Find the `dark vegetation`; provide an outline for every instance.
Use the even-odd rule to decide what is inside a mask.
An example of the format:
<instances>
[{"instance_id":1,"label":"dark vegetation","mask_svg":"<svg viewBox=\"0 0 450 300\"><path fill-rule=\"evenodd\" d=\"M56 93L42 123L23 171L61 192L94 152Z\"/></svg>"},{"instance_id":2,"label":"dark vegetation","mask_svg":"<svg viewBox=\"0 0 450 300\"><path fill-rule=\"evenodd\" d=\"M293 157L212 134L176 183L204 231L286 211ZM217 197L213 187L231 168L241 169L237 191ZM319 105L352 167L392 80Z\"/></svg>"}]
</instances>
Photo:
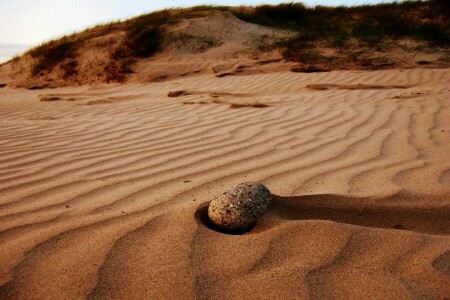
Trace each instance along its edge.
<instances>
[{"instance_id":1,"label":"dark vegetation","mask_svg":"<svg viewBox=\"0 0 450 300\"><path fill-rule=\"evenodd\" d=\"M206 15L212 11L227 11L228 7L212 6L203 5L187 9L169 10L163 10L142 15L132 19L122 22L114 22L94 27L80 33L47 42L32 49L27 52L33 58L34 63L31 69L31 74L33 77L43 75L47 72L52 71L54 67L60 65L63 72L63 78L66 79L78 73L77 68L78 64L77 59L77 52L84 42L116 32L119 33L125 33L123 38L119 45L110 49L109 54L111 60L109 64L104 67L105 80L109 82L114 81L119 82L124 81L127 74L132 73L131 67L137 59L150 57L161 50L164 37L165 26L175 24L183 19L193 18Z\"/></svg>"},{"instance_id":2,"label":"dark vegetation","mask_svg":"<svg viewBox=\"0 0 450 300\"><path fill-rule=\"evenodd\" d=\"M170 11L166 10L144 15L129 21L128 22L125 27L125 36L120 45L110 52L110 63L105 67L106 81L109 82L124 82L126 75L132 73L131 65L135 62L137 58L146 58L150 57L160 50L161 50L163 34L162 30L162 26L168 23L170 19Z\"/></svg>"},{"instance_id":3,"label":"dark vegetation","mask_svg":"<svg viewBox=\"0 0 450 300\"><path fill-rule=\"evenodd\" d=\"M273 6L264 5L253 8L236 8L212 6L199 6L187 9L164 10L142 15L123 22L115 22L91 28L83 32L45 43L28 51L35 62L31 70L31 76L39 76L51 71L55 66L60 66L66 79L77 74L77 52L84 42L116 32L123 34L123 38L109 50L111 62L104 67L106 81L124 81L127 74L132 73L132 65L138 59L150 57L162 49L167 25L175 24L183 19L205 16L213 11L229 11L242 20L274 28L287 29L296 32L296 36L288 40L279 41L278 46L284 49L284 58L296 61L321 59L313 50L317 45L331 47L345 51L349 45L353 45L376 48L383 44L386 40L411 39L424 43L428 46L449 48L450 42L450 0L429 0L427 1L409 1L350 7L326 7L322 6L308 7L300 3L286 3Z\"/></svg>"},{"instance_id":4,"label":"dark vegetation","mask_svg":"<svg viewBox=\"0 0 450 300\"><path fill-rule=\"evenodd\" d=\"M303 57L308 54L307 50L316 47L319 42L323 46L345 49L350 44L355 43L361 46L378 47L387 40L404 39L411 39L423 42L430 46L448 47L450 43L450 0L430 0L428 1L409 1L357 6L353 7L327 7L321 6L307 7L300 3L287 3L274 6L268 5L257 6L254 10L238 10L233 13L242 20L266 26L295 31L298 35L286 41L281 41L279 45L285 48L285 58L296 60L301 55Z\"/></svg>"},{"instance_id":5,"label":"dark vegetation","mask_svg":"<svg viewBox=\"0 0 450 300\"><path fill-rule=\"evenodd\" d=\"M39 75L42 71L50 70L58 64L67 58L73 58L75 55L74 51L76 44L72 41L67 38L62 38L64 39L52 41L29 51L30 55L38 61L32 66L31 72L33 76Z\"/></svg>"}]
</instances>

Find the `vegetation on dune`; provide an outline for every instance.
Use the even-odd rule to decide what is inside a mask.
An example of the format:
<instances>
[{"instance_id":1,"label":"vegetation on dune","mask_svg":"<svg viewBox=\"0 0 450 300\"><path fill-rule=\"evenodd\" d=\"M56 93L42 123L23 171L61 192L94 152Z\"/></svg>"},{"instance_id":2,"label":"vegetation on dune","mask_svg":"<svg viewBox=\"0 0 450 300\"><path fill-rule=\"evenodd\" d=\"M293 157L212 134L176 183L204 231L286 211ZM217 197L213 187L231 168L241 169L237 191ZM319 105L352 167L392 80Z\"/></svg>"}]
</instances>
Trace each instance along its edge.
<instances>
[{"instance_id":1,"label":"vegetation on dune","mask_svg":"<svg viewBox=\"0 0 450 300\"><path fill-rule=\"evenodd\" d=\"M428 1L409 1L347 7L343 6L335 7L326 7L322 6L308 7L300 3L285 3L274 6L268 5L257 6L252 10L238 10L233 13L242 20L262 25L283 29L288 29L297 32L296 36L286 41L282 41L280 45L286 48L285 57L295 59L298 54L316 46L318 42L330 47L343 48L350 43L356 43L366 46L375 47L387 40L392 39L408 38L424 42L432 46L448 47L450 43L450 28L449 13L450 9L448 0L432 0Z\"/></svg>"},{"instance_id":2,"label":"vegetation on dune","mask_svg":"<svg viewBox=\"0 0 450 300\"><path fill-rule=\"evenodd\" d=\"M74 49L75 51L76 44L67 38L61 38L63 39L51 41L43 45L29 51L29 53L32 57L37 59L35 64L32 67L31 72L33 76L39 75L42 71L50 70L64 60L75 56Z\"/></svg>"},{"instance_id":3,"label":"vegetation on dune","mask_svg":"<svg viewBox=\"0 0 450 300\"><path fill-rule=\"evenodd\" d=\"M125 37L118 47L117 47L110 52L110 57L111 59L109 63L105 68L106 80L108 82L114 81L119 82L124 82L126 75L132 73L131 65L134 63L137 58L149 58L161 49L162 37L162 30L158 25L150 26L144 23L137 26L131 26L127 29Z\"/></svg>"},{"instance_id":4,"label":"vegetation on dune","mask_svg":"<svg viewBox=\"0 0 450 300\"><path fill-rule=\"evenodd\" d=\"M82 32L45 43L26 52L35 60L31 70L31 76L39 76L51 71L58 65L61 69L65 79L77 74L77 52L86 42L118 32L119 42L108 45L110 61L104 68L105 81L123 81L128 73L132 72L131 66L136 60L150 57L162 49L166 27L185 19L205 16L214 11L229 11L241 20L278 29L286 29L296 32L295 36L287 40L279 41L278 46L284 49L284 58L296 61L303 60L317 60L317 55L312 50L318 46L331 47L345 52L349 45L377 48L387 40L404 39L411 39L419 41L430 47L442 47L447 48L450 44L450 0L431 0L423 1L417 0L373 5L328 7L322 6L308 7L300 3L285 3L277 5L263 5L252 8L245 7L199 6L187 9L169 9L142 15L129 20L100 25Z\"/></svg>"},{"instance_id":5,"label":"vegetation on dune","mask_svg":"<svg viewBox=\"0 0 450 300\"><path fill-rule=\"evenodd\" d=\"M218 10L223 11L227 9L226 7L212 6L201 5L188 9L182 9L174 10L168 9L142 15L125 22L124 26L125 36L119 46L110 52L111 62L105 67L106 79L107 82L123 82L127 74L132 73L131 65L139 58L147 58L152 56L162 49L162 45L164 37L164 30L166 26L175 24L182 20L204 16L209 12Z\"/></svg>"}]
</instances>

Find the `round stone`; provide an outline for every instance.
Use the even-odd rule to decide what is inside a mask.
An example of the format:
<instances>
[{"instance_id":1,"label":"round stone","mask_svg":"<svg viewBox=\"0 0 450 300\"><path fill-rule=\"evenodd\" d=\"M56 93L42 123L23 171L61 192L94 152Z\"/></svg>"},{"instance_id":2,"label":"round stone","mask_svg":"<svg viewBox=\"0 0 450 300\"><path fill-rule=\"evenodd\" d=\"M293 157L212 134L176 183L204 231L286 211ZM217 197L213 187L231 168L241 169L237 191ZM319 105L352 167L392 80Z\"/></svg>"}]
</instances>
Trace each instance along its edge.
<instances>
[{"instance_id":1,"label":"round stone","mask_svg":"<svg viewBox=\"0 0 450 300\"><path fill-rule=\"evenodd\" d=\"M258 183L241 183L219 195L213 200L211 202L208 209L208 215L211 221L220 228L229 231L241 231L247 229L255 224L260 216L262 216L267 210L272 197L272 196L268 188L262 184Z\"/></svg>"}]
</instances>

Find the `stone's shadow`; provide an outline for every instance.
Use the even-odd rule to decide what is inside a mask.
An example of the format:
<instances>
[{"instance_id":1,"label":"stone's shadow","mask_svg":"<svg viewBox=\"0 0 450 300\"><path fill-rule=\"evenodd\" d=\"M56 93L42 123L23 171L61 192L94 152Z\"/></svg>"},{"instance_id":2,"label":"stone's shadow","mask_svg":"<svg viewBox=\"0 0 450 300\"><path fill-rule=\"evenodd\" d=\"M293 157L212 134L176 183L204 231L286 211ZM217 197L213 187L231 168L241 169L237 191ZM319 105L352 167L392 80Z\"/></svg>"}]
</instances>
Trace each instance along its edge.
<instances>
[{"instance_id":1,"label":"stone's shadow","mask_svg":"<svg viewBox=\"0 0 450 300\"><path fill-rule=\"evenodd\" d=\"M286 220L308 220L313 219L328 220L346 223L351 219L358 224L366 221L367 214L375 209L374 204L381 204L383 199L365 198L328 194L316 194L313 195L289 196L291 197L273 195L271 205L268 213L279 219ZM380 210L381 206L377 206L376 210Z\"/></svg>"},{"instance_id":2,"label":"stone's shadow","mask_svg":"<svg viewBox=\"0 0 450 300\"><path fill-rule=\"evenodd\" d=\"M412 199L406 195L397 195L381 198L368 198L329 194L317 194L287 197L273 195L269 210L261 218L256 225L242 232L230 232L219 228L210 221L207 213L209 202L201 204L195 214L197 222L212 230L222 233L239 235L244 233L255 234L277 227L280 221L323 220L366 227L402 230L406 230L429 234L450 235L450 206L428 206L422 203L418 204ZM257 227L251 233L253 227Z\"/></svg>"},{"instance_id":3,"label":"stone's shadow","mask_svg":"<svg viewBox=\"0 0 450 300\"><path fill-rule=\"evenodd\" d=\"M194 216L198 224L201 224L210 229L220 233L226 234L237 235L241 235L250 231L251 231L254 226L252 226L244 230L234 231L226 230L219 227L214 224L210 219L208 215L208 209L210 202L211 201L203 203L197 208L197 209Z\"/></svg>"},{"instance_id":4,"label":"stone's shadow","mask_svg":"<svg viewBox=\"0 0 450 300\"><path fill-rule=\"evenodd\" d=\"M285 197L273 195L272 204L268 213L274 218L285 220L324 220L367 227L388 229L407 230L430 234L439 234L450 235L450 207L434 206L428 206L420 202L415 201L411 196L398 194L387 197L355 197L331 194L317 194L311 195Z\"/></svg>"}]
</instances>

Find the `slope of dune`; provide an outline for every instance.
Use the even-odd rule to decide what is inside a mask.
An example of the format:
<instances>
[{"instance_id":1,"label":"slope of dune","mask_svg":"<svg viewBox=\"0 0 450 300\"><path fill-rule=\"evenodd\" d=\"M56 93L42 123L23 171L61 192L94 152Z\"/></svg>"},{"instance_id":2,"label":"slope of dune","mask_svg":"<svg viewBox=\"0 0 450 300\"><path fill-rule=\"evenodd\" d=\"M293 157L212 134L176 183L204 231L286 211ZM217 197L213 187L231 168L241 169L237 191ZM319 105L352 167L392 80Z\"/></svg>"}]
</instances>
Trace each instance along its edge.
<instances>
[{"instance_id":1,"label":"slope of dune","mask_svg":"<svg viewBox=\"0 0 450 300\"><path fill-rule=\"evenodd\" d=\"M200 6L182 9L170 9L148 13L126 20L103 24L38 45L10 61L0 65L0 84L31 89L123 82L129 83L162 81L197 74L213 74L219 77L240 74L255 74L290 70L294 72L323 72L335 70L374 70L404 68L450 68L450 24L448 0L428 0L423 1L407 1L348 7L328 7L322 6L308 7L300 3L290 3L252 7Z\"/></svg>"},{"instance_id":2,"label":"slope of dune","mask_svg":"<svg viewBox=\"0 0 450 300\"><path fill-rule=\"evenodd\" d=\"M123 49L123 43L126 39L126 22L118 23L118 28L114 29L114 24L88 30L68 37L78 42L73 54L59 53L57 48L47 59L64 55L68 56L47 69L33 75L33 71L40 61L29 52L5 64L0 66L0 82L12 87L35 88L53 88L86 84L96 84L108 82L148 82L165 80L203 73L214 74L218 76L225 74L249 74L260 73L269 67L271 71L280 70L288 70L294 63L280 63L283 59L279 49L272 49L277 41L290 37L294 34L287 30L278 30L242 21L229 12L211 12L207 10L192 18L180 19L164 26L164 35L161 39L161 50L150 57L136 59L127 56ZM182 14L183 11L173 10L167 14ZM51 52L53 45L49 49L39 50L44 53ZM64 44L64 39L53 42Z\"/></svg>"},{"instance_id":3,"label":"slope of dune","mask_svg":"<svg viewBox=\"0 0 450 300\"><path fill-rule=\"evenodd\" d=\"M443 299L450 294L450 102L450 75L448 69L419 69L370 71L338 71L309 74L267 70L240 76L217 77L214 72L196 73L161 82L136 81L132 83L33 90L0 88L0 299L112 299L212 298L231 299L279 298L294 299L318 298ZM257 181L266 184L275 196L269 211L251 231L242 235L228 235L212 230L204 211L211 199L230 186L244 181ZM176 61L178 66L185 64L186 71L195 70L197 61ZM167 97L168 92L180 91L176 97Z\"/></svg>"}]
</instances>

